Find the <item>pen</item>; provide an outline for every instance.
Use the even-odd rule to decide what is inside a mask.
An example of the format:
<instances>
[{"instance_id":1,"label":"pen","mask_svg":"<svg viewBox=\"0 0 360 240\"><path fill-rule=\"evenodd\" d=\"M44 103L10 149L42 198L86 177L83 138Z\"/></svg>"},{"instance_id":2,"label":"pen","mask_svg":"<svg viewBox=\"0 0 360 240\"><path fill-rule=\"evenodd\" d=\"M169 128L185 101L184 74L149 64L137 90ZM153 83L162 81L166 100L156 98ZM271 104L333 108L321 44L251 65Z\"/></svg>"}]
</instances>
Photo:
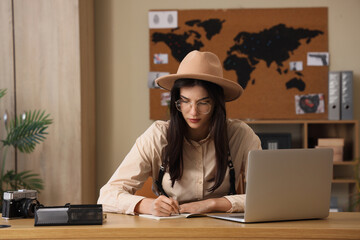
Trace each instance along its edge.
<instances>
[{"instance_id":1,"label":"pen","mask_svg":"<svg viewBox=\"0 0 360 240\"><path fill-rule=\"evenodd\" d=\"M170 198L167 194L162 187L162 185L158 182L160 181L155 181L156 184L158 189L160 192L160 194L166 196L168 198ZM177 211L177 214L174 215L180 215L179 208Z\"/></svg>"}]
</instances>

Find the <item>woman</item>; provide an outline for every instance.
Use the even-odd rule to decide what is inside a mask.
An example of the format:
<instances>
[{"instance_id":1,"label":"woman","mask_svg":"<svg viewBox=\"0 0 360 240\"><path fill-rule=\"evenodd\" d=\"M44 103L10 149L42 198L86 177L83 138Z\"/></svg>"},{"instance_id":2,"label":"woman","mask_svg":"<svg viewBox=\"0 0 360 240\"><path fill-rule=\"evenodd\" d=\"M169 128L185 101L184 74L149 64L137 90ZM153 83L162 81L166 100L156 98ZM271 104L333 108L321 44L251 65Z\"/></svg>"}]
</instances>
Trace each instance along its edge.
<instances>
[{"instance_id":1,"label":"woman","mask_svg":"<svg viewBox=\"0 0 360 240\"><path fill-rule=\"evenodd\" d=\"M191 51L180 64L177 73L161 77L155 81L160 86L171 91L170 112L170 121L155 121L144 134L137 139L134 146L106 185L101 188L98 203L103 205L105 211L130 214L143 213L164 216L180 213L237 212L243 211L245 195L236 193L237 186L241 185L248 154L250 150L262 148L259 139L247 125L239 120L232 120L226 119L225 102L237 99L243 91L240 85L234 82L223 78L223 71L220 61L217 56L209 52ZM153 189L159 196L155 199L141 197L134 194L150 176L154 179Z\"/></svg>"}]
</instances>

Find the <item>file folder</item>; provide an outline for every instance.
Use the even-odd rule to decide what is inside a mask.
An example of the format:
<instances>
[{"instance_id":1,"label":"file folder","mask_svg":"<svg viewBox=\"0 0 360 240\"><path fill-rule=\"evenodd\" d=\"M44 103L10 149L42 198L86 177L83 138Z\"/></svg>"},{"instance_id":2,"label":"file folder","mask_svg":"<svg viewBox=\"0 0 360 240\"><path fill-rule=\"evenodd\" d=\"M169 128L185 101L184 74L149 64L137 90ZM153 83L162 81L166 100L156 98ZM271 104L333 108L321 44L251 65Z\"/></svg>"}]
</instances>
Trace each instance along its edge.
<instances>
[{"instance_id":1,"label":"file folder","mask_svg":"<svg viewBox=\"0 0 360 240\"><path fill-rule=\"evenodd\" d=\"M329 72L329 78L328 89L329 93L328 106L328 119L331 120L340 120L341 115L340 112L341 107L340 103L341 89L341 72Z\"/></svg>"},{"instance_id":2,"label":"file folder","mask_svg":"<svg viewBox=\"0 0 360 240\"><path fill-rule=\"evenodd\" d=\"M353 72L351 71L345 71L341 72L341 119L344 120L352 120L353 118Z\"/></svg>"}]
</instances>

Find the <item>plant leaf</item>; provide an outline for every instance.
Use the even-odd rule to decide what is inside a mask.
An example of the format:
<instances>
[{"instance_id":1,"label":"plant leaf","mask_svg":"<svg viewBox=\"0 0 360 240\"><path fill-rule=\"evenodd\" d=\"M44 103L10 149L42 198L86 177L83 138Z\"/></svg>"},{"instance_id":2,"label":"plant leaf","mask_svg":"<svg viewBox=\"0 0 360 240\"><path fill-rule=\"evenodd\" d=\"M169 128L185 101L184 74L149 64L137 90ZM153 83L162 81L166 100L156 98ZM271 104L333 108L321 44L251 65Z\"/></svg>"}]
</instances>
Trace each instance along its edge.
<instances>
[{"instance_id":1,"label":"plant leaf","mask_svg":"<svg viewBox=\"0 0 360 240\"><path fill-rule=\"evenodd\" d=\"M0 98L2 98L6 93L7 89L0 89Z\"/></svg>"},{"instance_id":2,"label":"plant leaf","mask_svg":"<svg viewBox=\"0 0 360 240\"><path fill-rule=\"evenodd\" d=\"M46 131L48 127L52 122L52 119L49 119L49 114L45 115L45 111L35 110L33 112L29 111L25 113L27 118L23 119L21 116L12 121L8 130L7 138L2 141L4 145L8 145L10 146L17 147L21 152L25 153L29 153L34 152L35 146L46 139L45 135L49 134Z\"/></svg>"},{"instance_id":3,"label":"plant leaf","mask_svg":"<svg viewBox=\"0 0 360 240\"><path fill-rule=\"evenodd\" d=\"M7 190L11 190L26 189L37 190L38 192L44 188L44 184L42 180L37 173L34 173L28 170L17 173L16 174L14 170L8 170L4 176L3 179L3 183L7 186L3 189Z\"/></svg>"}]
</instances>

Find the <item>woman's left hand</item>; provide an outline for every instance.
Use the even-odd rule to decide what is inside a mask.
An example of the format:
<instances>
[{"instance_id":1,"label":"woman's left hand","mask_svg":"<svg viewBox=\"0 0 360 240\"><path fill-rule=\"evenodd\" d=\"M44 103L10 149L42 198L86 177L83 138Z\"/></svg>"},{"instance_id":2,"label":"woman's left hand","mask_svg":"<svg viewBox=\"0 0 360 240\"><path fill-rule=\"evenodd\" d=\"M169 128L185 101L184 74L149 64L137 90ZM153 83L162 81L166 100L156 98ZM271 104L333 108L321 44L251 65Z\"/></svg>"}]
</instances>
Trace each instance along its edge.
<instances>
[{"instance_id":1,"label":"woman's left hand","mask_svg":"<svg viewBox=\"0 0 360 240\"><path fill-rule=\"evenodd\" d=\"M228 211L231 207L231 203L225 198L218 198L214 199L210 199L182 204L180 206L180 213L204 213L215 212L219 211L220 212L224 212Z\"/></svg>"}]
</instances>

